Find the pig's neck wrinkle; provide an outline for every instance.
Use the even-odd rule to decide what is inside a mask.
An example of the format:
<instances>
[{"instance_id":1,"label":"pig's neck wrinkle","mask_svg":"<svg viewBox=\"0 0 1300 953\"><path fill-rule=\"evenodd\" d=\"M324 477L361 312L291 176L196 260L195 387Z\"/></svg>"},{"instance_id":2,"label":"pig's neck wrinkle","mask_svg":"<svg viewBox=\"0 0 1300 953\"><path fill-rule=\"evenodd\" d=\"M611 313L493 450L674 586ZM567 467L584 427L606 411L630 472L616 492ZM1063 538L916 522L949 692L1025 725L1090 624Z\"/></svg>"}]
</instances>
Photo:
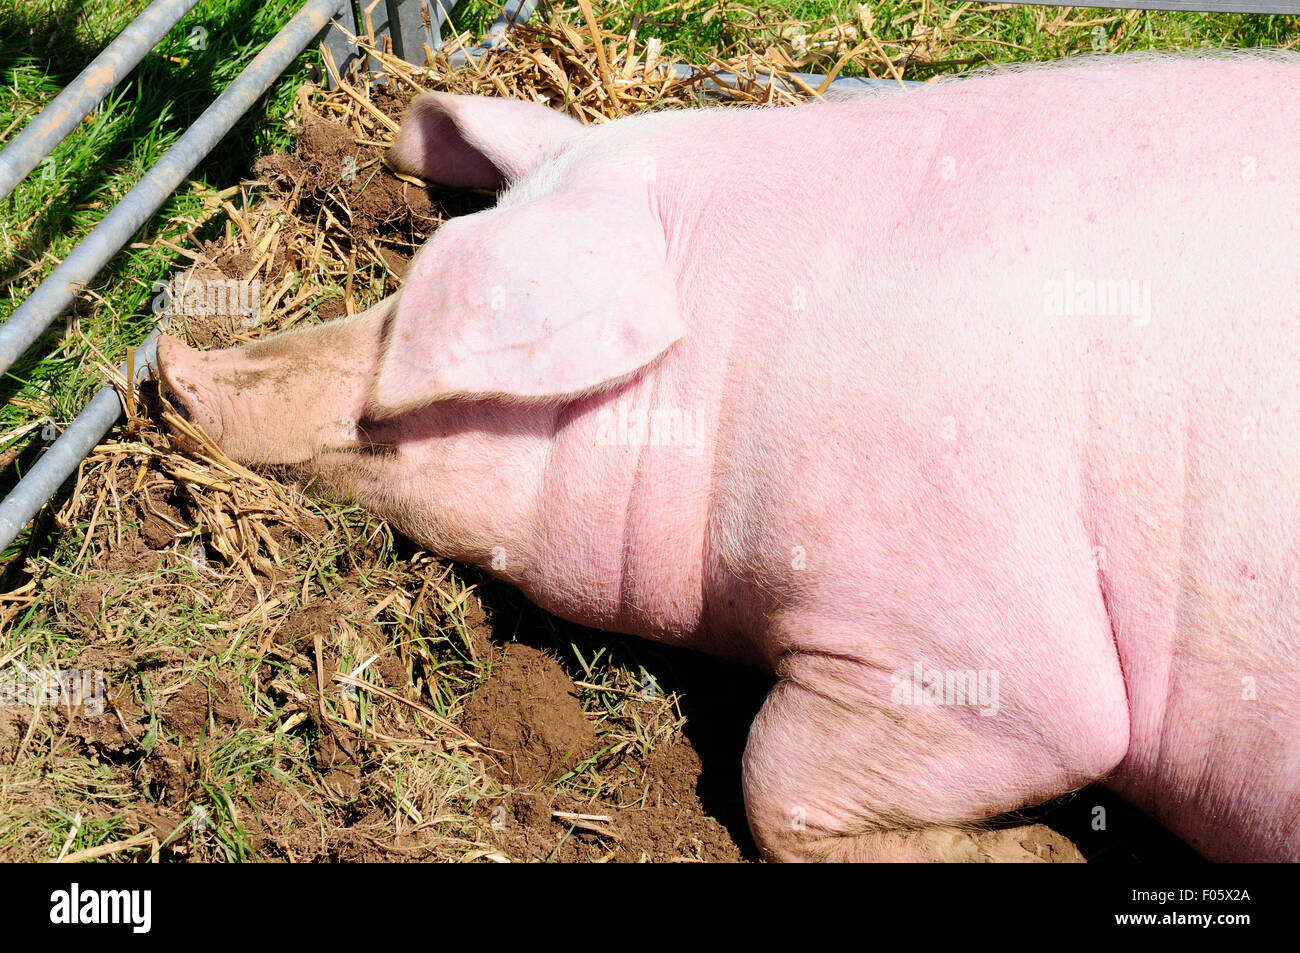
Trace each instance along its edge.
<instances>
[{"instance_id":1,"label":"pig's neck wrinkle","mask_svg":"<svg viewBox=\"0 0 1300 953\"><path fill-rule=\"evenodd\" d=\"M685 435L677 418L666 422L663 414L674 409L665 396L665 364L654 372L609 392L571 401L554 420L554 436L544 454L529 522L535 534L532 556L515 571L499 573L548 611L584 625L669 641L685 639L699 627L701 598L699 576L707 503L707 479L711 466L711 443L682 445L712 431L713 422L691 422Z\"/></svg>"}]
</instances>

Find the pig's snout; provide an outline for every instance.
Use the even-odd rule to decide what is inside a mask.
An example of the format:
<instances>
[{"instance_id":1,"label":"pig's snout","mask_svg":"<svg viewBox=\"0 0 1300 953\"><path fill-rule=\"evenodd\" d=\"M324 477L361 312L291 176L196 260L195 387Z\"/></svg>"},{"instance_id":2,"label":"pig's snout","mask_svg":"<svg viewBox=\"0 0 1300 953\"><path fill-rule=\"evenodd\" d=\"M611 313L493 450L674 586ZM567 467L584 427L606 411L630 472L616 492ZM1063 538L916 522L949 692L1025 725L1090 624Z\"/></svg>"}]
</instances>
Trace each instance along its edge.
<instances>
[{"instance_id":1,"label":"pig's snout","mask_svg":"<svg viewBox=\"0 0 1300 953\"><path fill-rule=\"evenodd\" d=\"M222 437L220 418L211 408L202 391L201 382L204 378L201 366L203 359L202 353L173 337L163 335L159 337L157 350L159 378L165 396L171 401L183 418L201 427L205 433L218 443Z\"/></svg>"},{"instance_id":2,"label":"pig's snout","mask_svg":"<svg viewBox=\"0 0 1300 953\"><path fill-rule=\"evenodd\" d=\"M158 347L158 370L162 392L230 458L242 464L289 465L304 463L325 452L355 450L376 441L357 426L363 415L368 368L374 363L360 359L356 345L345 332L357 333L357 324L325 325L233 348L200 352L173 338L161 336ZM378 316L359 330L378 332Z\"/></svg>"}]
</instances>

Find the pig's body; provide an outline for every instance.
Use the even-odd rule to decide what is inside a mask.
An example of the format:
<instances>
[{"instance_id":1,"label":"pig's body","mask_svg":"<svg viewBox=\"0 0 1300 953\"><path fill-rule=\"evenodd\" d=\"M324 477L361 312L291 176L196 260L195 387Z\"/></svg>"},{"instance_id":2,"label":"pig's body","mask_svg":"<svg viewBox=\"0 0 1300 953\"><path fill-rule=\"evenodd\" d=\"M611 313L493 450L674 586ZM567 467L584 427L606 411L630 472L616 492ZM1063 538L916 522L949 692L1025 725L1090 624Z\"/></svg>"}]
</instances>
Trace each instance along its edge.
<instances>
[{"instance_id":1,"label":"pig's body","mask_svg":"<svg viewBox=\"0 0 1300 953\"><path fill-rule=\"evenodd\" d=\"M490 568L549 610L588 625L686 644L764 665L781 677L755 723L745 755L746 800L756 840L771 857L946 857L947 832L1103 778L1213 858L1300 859L1300 286L1295 269L1300 191L1300 67L1295 59L1127 62L962 81L910 94L787 109L665 113L584 130L547 127L542 149L494 156L471 100L439 102L514 186L457 239L473 246L458 260L442 232L414 261L398 304L242 352L162 351L168 384L235 457L302 462L433 550ZM640 255L662 254L686 330L626 375L547 395L543 373L517 390L440 367L426 395L420 349L427 338L460 360L459 326L500 320L471 261L511 248L531 258L501 280L563 270L575 299L600 275L609 243L566 243L565 223L587 214L596 182L601 208L654 222ZM996 674L994 704L913 704L895 674L924 670ZM398 164L454 184L477 184L482 171L399 141ZM651 409L690 425L670 446L636 445L619 423ZM525 368L548 366L549 319L526 342ZM364 439L391 447L386 454L361 451L336 420L367 417ZM1114 282L1092 309L1081 295L1087 282ZM282 412L305 392L317 411ZM274 428L292 419L296 444Z\"/></svg>"}]
</instances>

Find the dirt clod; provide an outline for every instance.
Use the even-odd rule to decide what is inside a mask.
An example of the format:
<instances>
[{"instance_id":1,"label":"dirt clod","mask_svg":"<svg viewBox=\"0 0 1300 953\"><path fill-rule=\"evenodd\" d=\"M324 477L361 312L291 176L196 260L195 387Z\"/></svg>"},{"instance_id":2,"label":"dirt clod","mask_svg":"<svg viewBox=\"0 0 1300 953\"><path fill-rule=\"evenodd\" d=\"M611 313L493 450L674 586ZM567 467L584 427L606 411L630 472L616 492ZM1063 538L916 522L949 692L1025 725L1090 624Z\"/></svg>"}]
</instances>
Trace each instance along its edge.
<instances>
[{"instance_id":1,"label":"dirt clod","mask_svg":"<svg viewBox=\"0 0 1300 953\"><path fill-rule=\"evenodd\" d=\"M509 646L487 682L477 690L466 706L463 724L466 730L483 744L501 753L499 768L505 779L526 787L554 778L595 752L596 735L574 693L573 683L557 662L531 647L515 644Z\"/></svg>"}]
</instances>

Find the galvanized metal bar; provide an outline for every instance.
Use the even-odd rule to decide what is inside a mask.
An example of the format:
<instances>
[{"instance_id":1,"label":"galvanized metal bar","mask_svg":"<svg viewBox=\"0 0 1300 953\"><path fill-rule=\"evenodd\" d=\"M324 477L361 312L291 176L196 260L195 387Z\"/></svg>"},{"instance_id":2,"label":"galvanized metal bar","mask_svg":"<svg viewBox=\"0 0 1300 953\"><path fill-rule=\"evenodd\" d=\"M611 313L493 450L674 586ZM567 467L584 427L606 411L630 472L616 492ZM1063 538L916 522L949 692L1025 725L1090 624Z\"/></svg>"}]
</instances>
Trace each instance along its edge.
<instances>
[{"instance_id":1,"label":"galvanized metal bar","mask_svg":"<svg viewBox=\"0 0 1300 953\"><path fill-rule=\"evenodd\" d=\"M352 38L358 35L358 27L352 1L344 0L334 18L334 22L327 28L322 42L328 48L340 77L348 76L356 62L361 60L362 56ZM333 75L326 72L326 83L329 88L334 88Z\"/></svg>"},{"instance_id":2,"label":"galvanized metal bar","mask_svg":"<svg viewBox=\"0 0 1300 953\"><path fill-rule=\"evenodd\" d=\"M33 299L29 298L0 331L0 357L6 369L73 298L81 283L93 276L179 184L181 180L244 113L332 17L355 36L351 5L347 0L318 0L305 6L158 163L36 292L51 286L44 299L20 315ZM7 548L111 428L121 413L121 403L114 387L104 386L0 504L0 552ZM134 353L135 381L143 379L156 365L157 339L167 324L165 320L155 327ZM90 252L77 256L98 233L98 243ZM7 331L16 317L24 321L17 332ZM196 134L196 129L211 121L211 132ZM135 209L119 215L129 201ZM332 37L340 36L337 28L329 30ZM119 369L124 378L128 372L125 364Z\"/></svg>"},{"instance_id":3,"label":"galvanized metal bar","mask_svg":"<svg viewBox=\"0 0 1300 953\"><path fill-rule=\"evenodd\" d=\"M524 23L531 19L536 11L538 0L509 0L503 6L501 13L484 34L480 47L493 48L503 42L509 30L517 24Z\"/></svg>"},{"instance_id":4,"label":"galvanized metal bar","mask_svg":"<svg viewBox=\"0 0 1300 953\"><path fill-rule=\"evenodd\" d=\"M156 0L134 20L0 152L0 200L4 199L121 81L196 4L199 0Z\"/></svg>"},{"instance_id":5,"label":"galvanized metal bar","mask_svg":"<svg viewBox=\"0 0 1300 953\"><path fill-rule=\"evenodd\" d=\"M77 295L184 180L185 176L203 159L309 43L318 35L341 6L344 0L310 0L154 166L0 327L0 373L11 367Z\"/></svg>"},{"instance_id":6,"label":"galvanized metal bar","mask_svg":"<svg viewBox=\"0 0 1300 953\"><path fill-rule=\"evenodd\" d=\"M445 16L439 19L436 3L429 0L395 0L396 11L390 6L390 25L392 30L394 53L403 60L418 66L424 66L426 62L425 47L433 49L439 35L438 28Z\"/></svg>"},{"instance_id":7,"label":"galvanized metal bar","mask_svg":"<svg viewBox=\"0 0 1300 953\"><path fill-rule=\"evenodd\" d=\"M87 406L49 448L41 456L13 490L0 503L0 554L6 549L66 480L75 473L80 463L111 428L122 412L121 399L112 384L100 389ZM156 361L157 340L166 322L155 327L134 353L134 380L138 382L151 373ZM123 377L128 376L127 364L118 368Z\"/></svg>"},{"instance_id":8,"label":"galvanized metal bar","mask_svg":"<svg viewBox=\"0 0 1300 953\"><path fill-rule=\"evenodd\" d=\"M416 66L424 66L426 61L425 47L434 52L442 45L442 29L458 0L359 0L360 6L359 22L364 30L367 7L369 11L370 26L376 42L381 44L384 37L388 38L394 55ZM378 84L386 82L382 68L376 65L372 70ZM426 18L430 28L425 27Z\"/></svg>"},{"instance_id":9,"label":"galvanized metal bar","mask_svg":"<svg viewBox=\"0 0 1300 953\"><path fill-rule=\"evenodd\" d=\"M443 45L443 29L449 21L451 10L455 8L459 0L428 0L431 7L431 14L432 30L430 38L430 50L435 52Z\"/></svg>"},{"instance_id":10,"label":"galvanized metal bar","mask_svg":"<svg viewBox=\"0 0 1300 953\"><path fill-rule=\"evenodd\" d=\"M426 48L431 52L439 49L442 39L442 29L448 20L450 11L458 0L380 0L373 10L371 16L376 38L388 34L394 55L416 66L424 66L426 62ZM367 0L360 0L365 7Z\"/></svg>"},{"instance_id":11,"label":"galvanized metal bar","mask_svg":"<svg viewBox=\"0 0 1300 953\"><path fill-rule=\"evenodd\" d=\"M383 49L383 38L387 36L395 56L397 43L392 24L398 21L396 10L397 0L357 0L360 6L358 23L364 30L367 7L369 10L370 21L376 44L379 48Z\"/></svg>"}]
</instances>

